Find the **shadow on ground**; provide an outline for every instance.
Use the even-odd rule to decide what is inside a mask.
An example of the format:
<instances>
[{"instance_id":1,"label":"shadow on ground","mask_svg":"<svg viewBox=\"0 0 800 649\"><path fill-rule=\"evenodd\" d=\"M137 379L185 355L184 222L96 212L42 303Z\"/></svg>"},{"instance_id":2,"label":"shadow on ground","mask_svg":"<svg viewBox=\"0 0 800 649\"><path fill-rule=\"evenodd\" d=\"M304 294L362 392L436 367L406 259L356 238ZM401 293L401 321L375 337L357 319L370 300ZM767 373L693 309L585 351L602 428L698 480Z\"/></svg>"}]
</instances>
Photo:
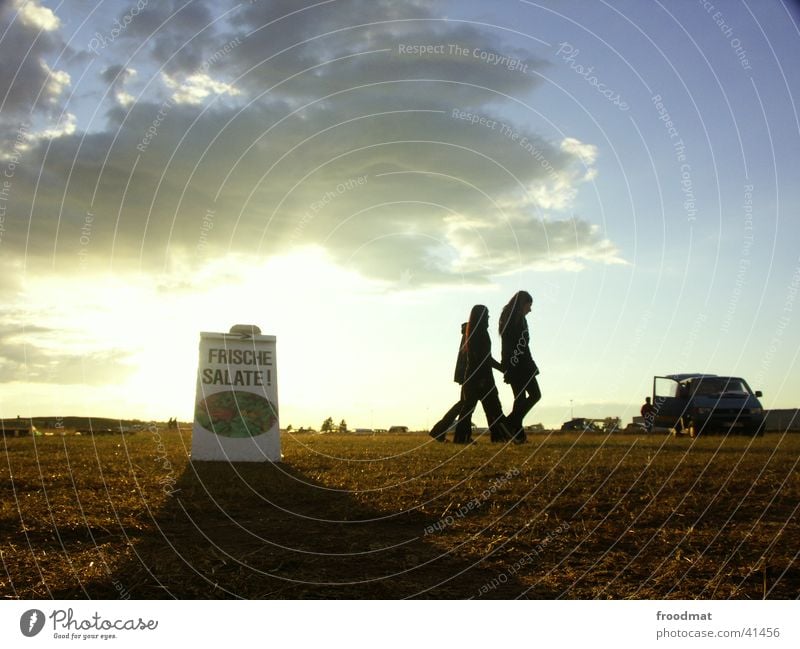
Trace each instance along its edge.
<instances>
[{"instance_id":1,"label":"shadow on ground","mask_svg":"<svg viewBox=\"0 0 800 649\"><path fill-rule=\"evenodd\" d=\"M188 464L163 508L154 517L155 530L132 541L132 558L117 565L110 578L82 584L86 591L52 592L55 598L79 597L148 599L153 598L372 598L376 599L423 598L468 598L480 595L490 598L514 598L526 589L514 578L448 552L426 540L425 530L438 521L416 511L389 515L369 509L346 492L329 489L287 465L202 463ZM527 592L528 597L553 597L552 593Z\"/></svg>"}]
</instances>

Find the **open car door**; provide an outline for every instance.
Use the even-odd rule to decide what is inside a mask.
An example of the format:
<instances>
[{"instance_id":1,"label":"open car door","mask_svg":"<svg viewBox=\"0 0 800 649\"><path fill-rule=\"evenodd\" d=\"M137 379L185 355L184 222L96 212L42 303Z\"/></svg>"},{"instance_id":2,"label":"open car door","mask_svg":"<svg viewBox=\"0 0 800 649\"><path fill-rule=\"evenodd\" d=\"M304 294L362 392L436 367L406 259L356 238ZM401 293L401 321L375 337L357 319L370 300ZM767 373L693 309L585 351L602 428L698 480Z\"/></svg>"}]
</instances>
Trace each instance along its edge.
<instances>
[{"instance_id":1,"label":"open car door","mask_svg":"<svg viewBox=\"0 0 800 649\"><path fill-rule=\"evenodd\" d=\"M655 376L653 384L653 403L655 411L654 423L655 427L682 429L682 420L687 408L689 400L687 396L681 393L681 386L678 380L671 377L661 376Z\"/></svg>"}]
</instances>

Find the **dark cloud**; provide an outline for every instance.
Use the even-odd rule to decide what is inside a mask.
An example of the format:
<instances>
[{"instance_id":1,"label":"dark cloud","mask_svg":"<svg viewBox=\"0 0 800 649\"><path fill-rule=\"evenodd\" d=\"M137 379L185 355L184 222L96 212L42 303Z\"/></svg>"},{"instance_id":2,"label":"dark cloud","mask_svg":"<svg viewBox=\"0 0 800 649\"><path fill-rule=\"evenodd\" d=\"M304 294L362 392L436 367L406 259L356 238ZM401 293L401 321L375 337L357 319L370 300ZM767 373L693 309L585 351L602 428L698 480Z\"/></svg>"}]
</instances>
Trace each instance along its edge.
<instances>
[{"instance_id":1,"label":"dark cloud","mask_svg":"<svg viewBox=\"0 0 800 649\"><path fill-rule=\"evenodd\" d=\"M124 75L124 72L127 68L123 65L112 65L102 71L100 77L107 84L117 83L120 77Z\"/></svg>"},{"instance_id":2,"label":"dark cloud","mask_svg":"<svg viewBox=\"0 0 800 649\"><path fill-rule=\"evenodd\" d=\"M284 94L297 98L318 98L363 86L367 86L365 102L380 96L384 105L407 98L413 86L390 83L395 81L428 79L442 82L440 90L427 93L431 101L446 97L448 102L473 107L500 100L503 95L518 95L534 88L538 78L532 73L545 64L528 52L501 44L496 35L467 23L443 19L437 11L443 3L341 1L302 9L292 2L254 3L233 14L230 20L241 30L230 33L244 38L237 48L219 63L219 67L253 94L269 88L271 93Z\"/></svg>"},{"instance_id":3,"label":"dark cloud","mask_svg":"<svg viewBox=\"0 0 800 649\"><path fill-rule=\"evenodd\" d=\"M220 2L213 5L209 3L183 0L150 0L141 10L137 10L137 1L120 4L115 18L107 25L107 29L98 31L102 36L116 28L118 35L113 45L129 55L142 46L145 53L162 71L171 74L177 71L195 70L217 39L219 28L215 25L223 13L241 3Z\"/></svg>"},{"instance_id":4,"label":"dark cloud","mask_svg":"<svg viewBox=\"0 0 800 649\"><path fill-rule=\"evenodd\" d=\"M180 46L185 41L190 39L210 24L213 18L207 4L202 2L188 2L184 0L160 0L156 2L151 0L139 11L132 13L135 2L128 4L119 4L116 20L127 25L119 38L135 41L138 45L145 41L152 43L159 38L170 36L174 45Z\"/></svg>"},{"instance_id":5,"label":"dark cloud","mask_svg":"<svg viewBox=\"0 0 800 649\"><path fill-rule=\"evenodd\" d=\"M122 65L112 65L102 71L100 75L101 79L109 88L109 92L121 105L126 106L133 102L133 97L128 94L126 90L126 83L136 76L136 70Z\"/></svg>"},{"instance_id":6,"label":"dark cloud","mask_svg":"<svg viewBox=\"0 0 800 649\"><path fill-rule=\"evenodd\" d=\"M130 27L125 31L123 38L133 42L137 45L144 41L148 41L150 54L166 72L181 69L190 69L203 59L206 50L214 40L215 30L213 26L214 18L208 4L201 2L188 2L184 0L161 0L157 2L152 2L130 23ZM221 3L220 7L225 9L225 3Z\"/></svg>"}]
</instances>

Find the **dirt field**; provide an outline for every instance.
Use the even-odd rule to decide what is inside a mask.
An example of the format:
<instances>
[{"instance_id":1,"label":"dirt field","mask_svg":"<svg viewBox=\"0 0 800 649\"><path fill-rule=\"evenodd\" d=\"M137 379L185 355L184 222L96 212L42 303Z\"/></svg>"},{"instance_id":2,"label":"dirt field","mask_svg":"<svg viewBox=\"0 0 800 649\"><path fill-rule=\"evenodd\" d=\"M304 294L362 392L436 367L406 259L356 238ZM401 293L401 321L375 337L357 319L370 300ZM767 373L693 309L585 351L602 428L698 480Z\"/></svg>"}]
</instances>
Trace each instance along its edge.
<instances>
[{"instance_id":1,"label":"dirt field","mask_svg":"<svg viewBox=\"0 0 800 649\"><path fill-rule=\"evenodd\" d=\"M284 462L278 465L189 463L190 431L149 433L0 439L4 460L0 468L0 593L5 598L532 598L611 599L634 598L796 598L800 592L800 515L800 435L768 434L761 438L676 438L656 436L538 435L522 446L492 445L485 439L470 447L434 443L425 435L283 435Z\"/></svg>"}]
</instances>

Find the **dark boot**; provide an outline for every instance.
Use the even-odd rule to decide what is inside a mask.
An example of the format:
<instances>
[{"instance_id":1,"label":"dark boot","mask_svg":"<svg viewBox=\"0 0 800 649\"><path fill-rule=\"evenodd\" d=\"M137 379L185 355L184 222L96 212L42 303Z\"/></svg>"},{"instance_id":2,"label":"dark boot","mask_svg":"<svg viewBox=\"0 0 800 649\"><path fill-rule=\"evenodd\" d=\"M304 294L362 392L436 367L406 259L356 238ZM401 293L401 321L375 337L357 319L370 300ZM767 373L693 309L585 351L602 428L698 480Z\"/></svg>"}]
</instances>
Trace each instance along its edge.
<instances>
[{"instance_id":1,"label":"dark boot","mask_svg":"<svg viewBox=\"0 0 800 649\"><path fill-rule=\"evenodd\" d=\"M429 435L437 441L442 442L446 441L446 436L447 428L441 425L441 422L438 422L430 431Z\"/></svg>"},{"instance_id":2,"label":"dark boot","mask_svg":"<svg viewBox=\"0 0 800 649\"><path fill-rule=\"evenodd\" d=\"M510 441L513 436L513 427L507 417L502 417L491 426L490 425L491 439L492 442L503 443Z\"/></svg>"},{"instance_id":3,"label":"dark boot","mask_svg":"<svg viewBox=\"0 0 800 649\"><path fill-rule=\"evenodd\" d=\"M520 421L515 418L509 417L507 419L507 427L509 431L509 440L514 442L516 444L523 444L526 440L526 434Z\"/></svg>"},{"instance_id":4,"label":"dark boot","mask_svg":"<svg viewBox=\"0 0 800 649\"><path fill-rule=\"evenodd\" d=\"M456 426L454 434L453 442L460 444L465 444L469 443L471 435L471 429L470 422L464 422L460 421Z\"/></svg>"}]
</instances>

